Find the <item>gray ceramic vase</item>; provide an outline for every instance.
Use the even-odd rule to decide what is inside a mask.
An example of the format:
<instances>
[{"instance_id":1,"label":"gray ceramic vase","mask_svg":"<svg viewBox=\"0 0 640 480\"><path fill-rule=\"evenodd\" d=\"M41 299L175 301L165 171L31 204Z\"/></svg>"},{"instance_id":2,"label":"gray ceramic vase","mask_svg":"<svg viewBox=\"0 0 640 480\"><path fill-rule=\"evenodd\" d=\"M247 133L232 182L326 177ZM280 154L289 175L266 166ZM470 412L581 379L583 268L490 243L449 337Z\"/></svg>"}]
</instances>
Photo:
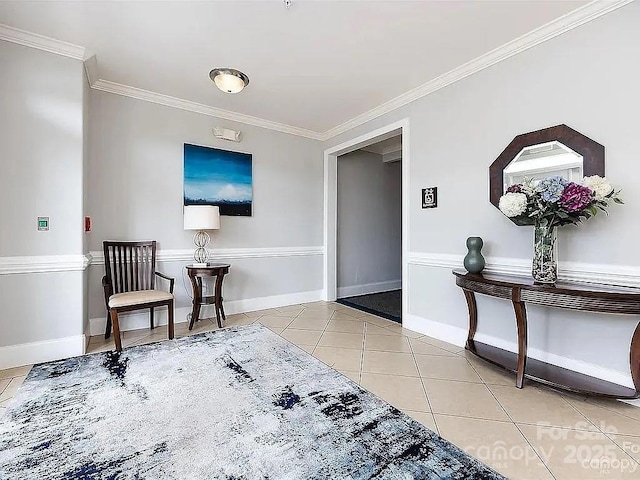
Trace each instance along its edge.
<instances>
[{"instance_id":1,"label":"gray ceramic vase","mask_svg":"<svg viewBox=\"0 0 640 480\"><path fill-rule=\"evenodd\" d=\"M481 253L481 250L483 246L483 240L479 237L469 237L466 241L466 245L468 249L468 252L464 259L464 268L470 273L479 273L485 268L485 260Z\"/></svg>"}]
</instances>

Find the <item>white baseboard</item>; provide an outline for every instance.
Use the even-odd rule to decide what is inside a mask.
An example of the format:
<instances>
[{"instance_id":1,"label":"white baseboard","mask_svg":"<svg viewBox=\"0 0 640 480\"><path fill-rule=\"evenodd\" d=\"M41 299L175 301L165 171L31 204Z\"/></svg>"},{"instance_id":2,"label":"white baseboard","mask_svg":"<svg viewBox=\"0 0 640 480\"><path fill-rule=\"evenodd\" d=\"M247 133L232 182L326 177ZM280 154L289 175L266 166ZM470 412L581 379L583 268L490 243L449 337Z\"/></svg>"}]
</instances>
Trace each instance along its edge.
<instances>
[{"instance_id":1,"label":"white baseboard","mask_svg":"<svg viewBox=\"0 0 640 480\"><path fill-rule=\"evenodd\" d=\"M312 302L321 301L323 294L322 290L310 291L263 297L224 302L225 312L230 314L248 312L266 309Z\"/></svg>"},{"instance_id":2,"label":"white baseboard","mask_svg":"<svg viewBox=\"0 0 640 480\"><path fill-rule=\"evenodd\" d=\"M288 294L224 302L224 308L227 315L278 307L318 301L322 300L322 290ZM137 330L149 327L149 317L148 310L137 311L120 315L120 325L121 331ZM106 324L106 312L105 316L90 319L89 324L90 336L104 335ZM182 323L187 321L187 315L191 313L191 307L180 307L174 309L174 323ZM154 321L156 326L166 325L168 320L166 308L157 308L154 314ZM215 317L215 311L213 306L204 306L201 311L201 318Z\"/></svg>"},{"instance_id":3,"label":"white baseboard","mask_svg":"<svg viewBox=\"0 0 640 480\"><path fill-rule=\"evenodd\" d=\"M393 280L389 281L381 282L337 288L337 297L339 298L383 292L394 290L402 289L402 280Z\"/></svg>"},{"instance_id":4,"label":"white baseboard","mask_svg":"<svg viewBox=\"0 0 640 480\"><path fill-rule=\"evenodd\" d=\"M528 347L528 353L529 357L597 378L617 384L633 388L633 383L630 372L622 372L579 360L573 359L534 348ZM465 346L468 331L462 328L426 319L410 314L403 322L404 327L461 347ZM475 337L477 341L498 347L511 352L517 352L517 343L480 333L477 333Z\"/></svg>"},{"instance_id":5,"label":"white baseboard","mask_svg":"<svg viewBox=\"0 0 640 480\"><path fill-rule=\"evenodd\" d=\"M416 315L409 314L403 317L403 327L417 332L463 348L466 342L467 335L467 331L455 326L423 318Z\"/></svg>"},{"instance_id":6,"label":"white baseboard","mask_svg":"<svg viewBox=\"0 0 640 480\"><path fill-rule=\"evenodd\" d=\"M67 337L52 340L29 343L0 347L0 370L38 363L46 362L56 360L82 355L85 353L85 335L79 335L75 336Z\"/></svg>"}]
</instances>

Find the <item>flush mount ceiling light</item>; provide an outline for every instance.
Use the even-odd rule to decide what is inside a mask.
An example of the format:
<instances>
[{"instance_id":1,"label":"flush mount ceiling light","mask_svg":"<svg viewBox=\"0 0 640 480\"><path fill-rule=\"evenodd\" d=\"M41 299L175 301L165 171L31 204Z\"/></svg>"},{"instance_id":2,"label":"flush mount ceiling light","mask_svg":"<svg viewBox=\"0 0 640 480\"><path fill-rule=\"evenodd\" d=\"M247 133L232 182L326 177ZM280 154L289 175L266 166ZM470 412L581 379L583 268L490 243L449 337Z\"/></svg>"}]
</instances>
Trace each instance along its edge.
<instances>
[{"instance_id":1,"label":"flush mount ceiling light","mask_svg":"<svg viewBox=\"0 0 640 480\"><path fill-rule=\"evenodd\" d=\"M237 93L243 90L249 83L249 77L239 70L228 68L216 68L210 71L209 76L219 89L226 93Z\"/></svg>"}]
</instances>

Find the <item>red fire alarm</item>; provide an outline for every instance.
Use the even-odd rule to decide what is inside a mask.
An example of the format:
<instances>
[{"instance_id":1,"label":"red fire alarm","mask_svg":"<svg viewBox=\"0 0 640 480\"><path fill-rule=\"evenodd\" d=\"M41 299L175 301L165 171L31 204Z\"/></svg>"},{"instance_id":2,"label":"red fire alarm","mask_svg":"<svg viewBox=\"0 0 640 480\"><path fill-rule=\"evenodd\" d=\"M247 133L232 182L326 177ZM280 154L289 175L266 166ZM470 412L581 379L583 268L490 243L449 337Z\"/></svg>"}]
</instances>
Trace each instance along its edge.
<instances>
[{"instance_id":1,"label":"red fire alarm","mask_svg":"<svg viewBox=\"0 0 640 480\"><path fill-rule=\"evenodd\" d=\"M90 232L91 230L91 219L89 216L85 216L84 219L84 228L85 232Z\"/></svg>"}]
</instances>

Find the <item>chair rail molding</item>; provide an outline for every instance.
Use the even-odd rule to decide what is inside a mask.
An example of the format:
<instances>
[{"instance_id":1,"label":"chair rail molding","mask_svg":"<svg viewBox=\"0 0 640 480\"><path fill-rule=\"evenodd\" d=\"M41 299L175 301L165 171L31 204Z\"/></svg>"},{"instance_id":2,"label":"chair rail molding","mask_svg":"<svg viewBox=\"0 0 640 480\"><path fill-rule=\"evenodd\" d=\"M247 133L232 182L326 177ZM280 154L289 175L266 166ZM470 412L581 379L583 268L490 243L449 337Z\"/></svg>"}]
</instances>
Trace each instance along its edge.
<instances>
[{"instance_id":1,"label":"chair rail molding","mask_svg":"<svg viewBox=\"0 0 640 480\"><path fill-rule=\"evenodd\" d=\"M42 273L56 272L83 271L88 267L92 260L91 254L79 255L58 255L24 256L0 257L0 275Z\"/></svg>"},{"instance_id":2,"label":"chair rail molding","mask_svg":"<svg viewBox=\"0 0 640 480\"><path fill-rule=\"evenodd\" d=\"M311 246L309 247L278 247L256 248L218 248L210 251L212 260L255 258L264 258L283 257L324 255L324 248L320 246ZM193 260L193 249L166 249L157 251L157 262L180 262ZM103 252L97 251L91 251L92 260L90 265L104 265L104 257Z\"/></svg>"},{"instance_id":3,"label":"chair rail molding","mask_svg":"<svg viewBox=\"0 0 640 480\"><path fill-rule=\"evenodd\" d=\"M0 257L0 275L25 274L76 271L83 271L92 265L104 265L104 256L102 251L94 251L83 255L52 255ZM323 246L307 246L305 247L284 247L217 249L211 252L211 260L239 259L252 258L269 258L324 255L325 251ZM157 257L157 262L187 262L193 259L193 249L168 249L166 250L158 250Z\"/></svg>"},{"instance_id":4,"label":"chair rail molding","mask_svg":"<svg viewBox=\"0 0 640 480\"><path fill-rule=\"evenodd\" d=\"M640 288L640 266L628 266L601 264L593 264L577 262L560 262L558 268L559 279L564 280L589 283L624 286ZM408 265L444 268L448 269L463 268L464 255L456 254L409 252ZM513 275L529 275L531 271L531 259L526 259L503 257L486 257L486 271L491 273Z\"/></svg>"}]
</instances>

